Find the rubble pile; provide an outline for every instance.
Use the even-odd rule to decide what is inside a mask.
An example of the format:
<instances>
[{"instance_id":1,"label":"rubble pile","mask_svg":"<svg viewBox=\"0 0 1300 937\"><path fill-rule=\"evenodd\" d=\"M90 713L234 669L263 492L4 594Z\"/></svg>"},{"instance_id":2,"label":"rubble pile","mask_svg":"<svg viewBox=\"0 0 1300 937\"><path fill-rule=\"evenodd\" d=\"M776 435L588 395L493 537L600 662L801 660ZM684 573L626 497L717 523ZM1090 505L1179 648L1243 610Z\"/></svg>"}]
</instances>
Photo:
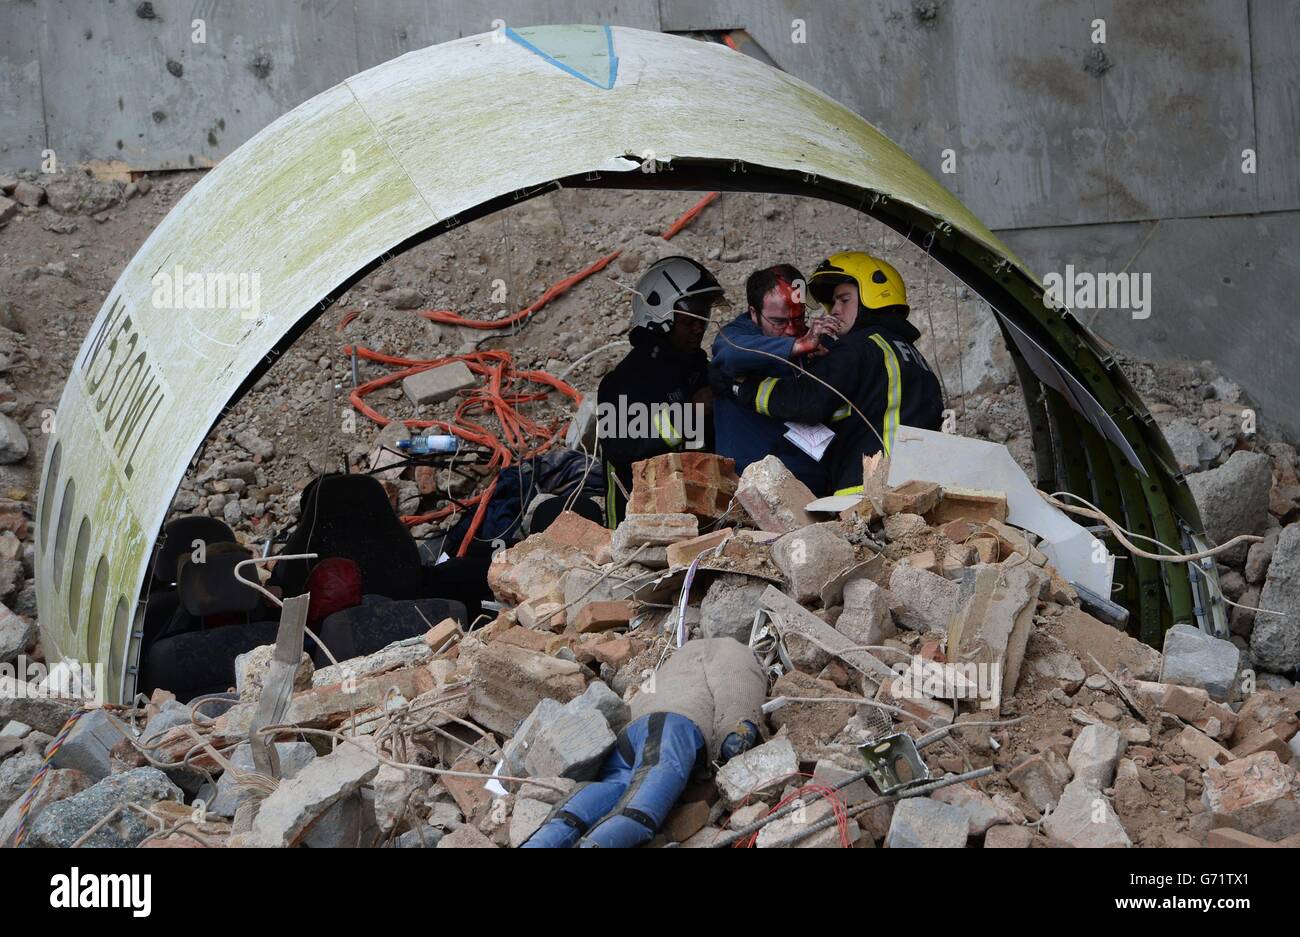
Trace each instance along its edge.
<instances>
[{"instance_id":1,"label":"rubble pile","mask_svg":"<svg viewBox=\"0 0 1300 937\"><path fill-rule=\"evenodd\" d=\"M436 622L424 638L320 670L301 663L274 732L257 712L273 661L269 646L242 661L237 702L188 707L160 692L144 706L86 708L0 674L0 842L6 845L515 847L525 842L569 792L595 777L657 669L682 639L756 640L772 681L761 743L687 788L653 844L919 846L1296 845L1300 693L1289 678L1300 664L1300 470L1295 447L1257 433L1251 402L1207 362L1154 364L1120 357L1124 370L1160 425L1216 543L1244 533L1264 538L1218 555L1231 632L1226 642L1177 625L1157 652L1088 614L1028 533L1010 525L999 492L948 489L919 477L889 488L877 464L864 471L865 500L841 515L809 512L812 495L770 458L737 477L712 457L689 453L639 472L630 515L613 533L572 515L498 555L489 579L503 610L466 633L455 621ZM352 371L343 343L432 358L497 346L591 391L623 351L603 348L626 328L626 294L594 279L516 333L486 336L411 315L432 306L500 315L492 284L507 276L512 309L615 243L625 251L610 272L623 281L669 250L706 259L734 298L762 256L768 225L802 230L809 258L829 254L841 230L860 230L857 213L786 197L727 194L727 213L708 211L669 248L657 232L697 197L560 191L475 222L400 256L359 283L298 340L214 430L169 511L223 518L244 542L261 542L297 515L299 491L312 476L369 461L406 432L399 420L445 418L456 404L420 387L381 389L376 403L398 419L375 434L347 406ZM35 626L33 525L37 476L61 387L89 324L134 249L200 174L111 182L78 172L0 178L0 665L44 657ZM922 348L941 370L960 434L1002 443L1029 470L1030 436L1019 388L994 319L960 283L939 281L900 245L895 261L937 323ZM918 748L932 781L983 774L890 801L863 774L862 744L900 731L922 741L946 725L950 734ZM382 478L399 513L418 514L438 496L468 497L485 478L425 468ZM961 309L966 329L953 329L948 306ZM361 361L360 381L381 372Z\"/></svg>"},{"instance_id":2,"label":"rubble pile","mask_svg":"<svg viewBox=\"0 0 1300 937\"><path fill-rule=\"evenodd\" d=\"M598 776L642 693L653 693L656 670L682 641L718 638L752 646L771 685L757 743L689 784L651 845L917 847L1300 845L1300 689L1253 669L1238 644L1176 625L1159 653L1087 613L1030 534L1007 523L1007 500L997 492L952 491L920 478L886 486L887 460L866 460L862 501L836 514L809 512L811 496L773 457L735 476L727 459L686 452L638 464L633 502L660 511L630 515L612 532L573 513L495 556L489 579L502 611L468 633L452 620L374 654L314 671L309 657L262 648L239 658L237 698L185 707L160 690L146 706L81 709L67 701L0 688L0 836L29 845L210 846L520 847L570 793ZM863 747L899 736L916 744L914 785L897 788L867 779ZM1300 529L1294 522L1278 538L1260 591L1293 597Z\"/></svg>"}]
</instances>

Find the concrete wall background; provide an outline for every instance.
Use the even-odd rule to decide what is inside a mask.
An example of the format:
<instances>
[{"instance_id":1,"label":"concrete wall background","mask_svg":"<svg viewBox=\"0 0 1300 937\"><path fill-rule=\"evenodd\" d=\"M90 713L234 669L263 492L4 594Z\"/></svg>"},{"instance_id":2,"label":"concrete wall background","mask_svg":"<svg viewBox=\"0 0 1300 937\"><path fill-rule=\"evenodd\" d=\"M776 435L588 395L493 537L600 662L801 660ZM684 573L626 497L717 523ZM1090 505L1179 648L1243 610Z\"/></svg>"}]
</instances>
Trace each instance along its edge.
<instances>
[{"instance_id":1,"label":"concrete wall background","mask_svg":"<svg viewBox=\"0 0 1300 937\"><path fill-rule=\"evenodd\" d=\"M137 168L183 168L217 161L281 114L344 78L410 50L493 28L494 18L514 27L559 22L600 22L670 31L745 28L773 62L857 110L897 141L1009 242L1040 275L1072 265L1082 270L1152 273L1152 317L1141 321L1111 310L1093 315L1093 328L1120 346L1145 355L1212 359L1260 404L1260 419L1300 434L1290 369L1300 357L1300 232L1300 4L1286 0L833 0L497 0L488 4L410 0L0 0L0 166L35 168L48 147L62 163L118 158ZM1257 172L1242 172L1243 149L1256 152ZM1105 20L1106 43L1091 42L1095 19ZM193 42L193 20L204 20L207 42ZM955 153L956 173L941 171L947 149ZM795 41L796 20L803 20L804 42Z\"/></svg>"}]
</instances>

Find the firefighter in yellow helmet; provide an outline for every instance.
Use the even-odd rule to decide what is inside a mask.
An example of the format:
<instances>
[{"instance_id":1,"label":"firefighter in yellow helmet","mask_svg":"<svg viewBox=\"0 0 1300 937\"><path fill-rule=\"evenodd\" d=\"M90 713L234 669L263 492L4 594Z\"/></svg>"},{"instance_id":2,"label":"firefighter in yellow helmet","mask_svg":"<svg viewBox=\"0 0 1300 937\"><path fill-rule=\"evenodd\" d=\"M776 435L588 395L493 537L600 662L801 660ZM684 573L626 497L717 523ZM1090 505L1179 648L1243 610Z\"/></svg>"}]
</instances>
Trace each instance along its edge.
<instances>
[{"instance_id":1,"label":"firefighter in yellow helmet","mask_svg":"<svg viewBox=\"0 0 1300 937\"><path fill-rule=\"evenodd\" d=\"M905 283L891 264L863 252L836 253L819 264L809 281L809 291L836 321L838 336L827 355L807 363L807 371L820 381L801 374L793 378L729 379L720 373L710 372L715 394L733 397L742 405L778 420L825 425L835 431L835 437L822 458L832 477L832 490L837 494L860 492L862 483L862 457L884 450L888 454L899 424L934 430L941 428L943 403L941 385L915 344L921 333L910 322ZM845 401L845 397L861 412L861 418Z\"/></svg>"}]
</instances>

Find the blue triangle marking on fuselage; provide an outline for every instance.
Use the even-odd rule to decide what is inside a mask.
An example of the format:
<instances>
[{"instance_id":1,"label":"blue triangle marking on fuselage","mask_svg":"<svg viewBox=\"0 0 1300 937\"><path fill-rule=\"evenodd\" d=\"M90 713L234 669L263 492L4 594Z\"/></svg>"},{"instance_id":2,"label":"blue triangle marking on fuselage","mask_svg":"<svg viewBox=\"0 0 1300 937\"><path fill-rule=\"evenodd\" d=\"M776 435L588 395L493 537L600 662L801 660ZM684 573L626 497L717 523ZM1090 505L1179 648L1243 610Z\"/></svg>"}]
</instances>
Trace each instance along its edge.
<instances>
[{"instance_id":1,"label":"blue triangle marking on fuselage","mask_svg":"<svg viewBox=\"0 0 1300 937\"><path fill-rule=\"evenodd\" d=\"M616 83L618 59L614 52L612 37L612 30L606 25L602 27L607 41L608 83L602 84L549 54L530 42L513 29L508 27L504 31L508 38L542 58L549 63L567 73L602 90L610 90Z\"/></svg>"}]
</instances>

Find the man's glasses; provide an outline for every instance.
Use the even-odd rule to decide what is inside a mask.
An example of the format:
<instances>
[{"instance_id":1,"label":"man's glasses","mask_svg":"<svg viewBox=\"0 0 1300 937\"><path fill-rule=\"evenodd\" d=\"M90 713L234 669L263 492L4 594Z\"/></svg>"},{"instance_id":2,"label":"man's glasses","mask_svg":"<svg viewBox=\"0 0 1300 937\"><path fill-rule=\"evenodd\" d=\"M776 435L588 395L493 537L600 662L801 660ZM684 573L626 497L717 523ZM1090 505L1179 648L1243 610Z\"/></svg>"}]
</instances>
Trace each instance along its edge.
<instances>
[{"instance_id":1,"label":"man's glasses","mask_svg":"<svg viewBox=\"0 0 1300 937\"><path fill-rule=\"evenodd\" d=\"M801 313L793 316L785 317L773 317L761 314L761 317L774 328L780 330L792 327L797 328L803 327L805 323L805 315Z\"/></svg>"}]
</instances>

